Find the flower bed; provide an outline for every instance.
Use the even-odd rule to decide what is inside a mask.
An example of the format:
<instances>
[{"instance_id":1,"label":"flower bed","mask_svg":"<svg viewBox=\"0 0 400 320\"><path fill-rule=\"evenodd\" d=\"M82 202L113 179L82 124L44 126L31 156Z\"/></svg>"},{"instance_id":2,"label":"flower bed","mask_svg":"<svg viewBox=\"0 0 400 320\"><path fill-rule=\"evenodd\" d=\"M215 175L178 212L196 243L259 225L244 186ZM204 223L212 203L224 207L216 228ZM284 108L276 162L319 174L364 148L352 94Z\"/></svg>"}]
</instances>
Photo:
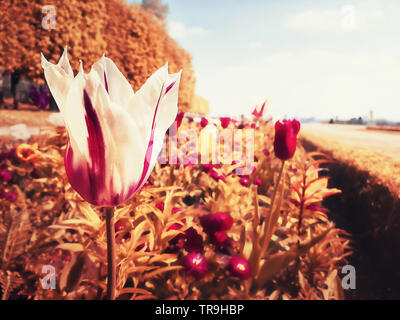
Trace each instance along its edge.
<instances>
[{"instance_id":1,"label":"flower bed","mask_svg":"<svg viewBox=\"0 0 400 320\"><path fill-rule=\"evenodd\" d=\"M117 276L116 295L118 299L340 299L344 296L338 272L350 253L348 237L343 231L334 227L321 204L323 198L341 191L327 188L327 177L319 177L319 165L326 160L321 154L307 153L299 145L293 158L282 163L274 154L274 127L270 122L255 118L254 122L236 122L224 120L222 125L228 130L254 128L254 165L247 175L238 175L236 170L244 163L235 161L229 164L196 164L184 162L157 164L144 188L115 211ZM106 222L103 212L86 202L71 188L65 173L63 158L67 139L64 129L51 130L39 146L32 144L19 146L14 150L3 150L1 159L2 181L0 205L0 246L2 261L0 276L3 298L50 299L102 299L106 290L107 264ZM223 129L221 124L204 126L184 117L177 135L189 128L200 135L212 126L220 133ZM45 274L42 266L52 266L55 270L55 288L50 290L42 284ZM167 145L174 136L170 133ZM178 147L187 142L179 141Z\"/></svg>"}]
</instances>

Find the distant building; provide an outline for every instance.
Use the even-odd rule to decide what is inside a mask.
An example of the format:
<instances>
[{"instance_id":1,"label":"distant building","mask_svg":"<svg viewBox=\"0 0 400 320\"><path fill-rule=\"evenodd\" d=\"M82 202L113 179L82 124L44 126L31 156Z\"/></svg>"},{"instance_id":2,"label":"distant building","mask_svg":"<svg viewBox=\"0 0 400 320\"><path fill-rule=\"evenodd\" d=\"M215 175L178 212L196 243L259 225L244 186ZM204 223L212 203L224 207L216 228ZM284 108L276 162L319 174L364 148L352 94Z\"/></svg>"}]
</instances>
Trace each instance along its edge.
<instances>
[{"instance_id":1,"label":"distant building","mask_svg":"<svg viewBox=\"0 0 400 320\"><path fill-rule=\"evenodd\" d=\"M376 126L376 122L374 118L373 110L370 110L369 122L368 120L367 125L367 127L372 127Z\"/></svg>"}]
</instances>

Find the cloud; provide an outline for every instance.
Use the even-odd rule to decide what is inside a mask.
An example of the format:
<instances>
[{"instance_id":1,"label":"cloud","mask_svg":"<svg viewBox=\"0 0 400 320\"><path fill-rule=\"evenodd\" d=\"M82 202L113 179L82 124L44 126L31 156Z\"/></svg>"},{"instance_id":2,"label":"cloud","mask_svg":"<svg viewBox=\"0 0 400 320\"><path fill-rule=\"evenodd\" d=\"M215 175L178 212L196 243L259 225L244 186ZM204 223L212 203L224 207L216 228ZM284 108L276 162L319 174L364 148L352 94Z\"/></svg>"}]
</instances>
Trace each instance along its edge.
<instances>
[{"instance_id":1,"label":"cloud","mask_svg":"<svg viewBox=\"0 0 400 320\"><path fill-rule=\"evenodd\" d=\"M289 16L285 21L284 26L286 29L306 31L308 32L323 31L329 31L340 32L352 30L366 30L370 29L385 20L384 12L379 8L364 4L359 5L347 5L333 9L315 10L310 10L299 12Z\"/></svg>"},{"instance_id":2,"label":"cloud","mask_svg":"<svg viewBox=\"0 0 400 320\"><path fill-rule=\"evenodd\" d=\"M197 36L203 36L203 35L207 34L207 32L204 28L196 26L194 27L187 27L184 23L177 21L172 21L168 22L168 31L171 37L178 40L184 39L188 37Z\"/></svg>"}]
</instances>

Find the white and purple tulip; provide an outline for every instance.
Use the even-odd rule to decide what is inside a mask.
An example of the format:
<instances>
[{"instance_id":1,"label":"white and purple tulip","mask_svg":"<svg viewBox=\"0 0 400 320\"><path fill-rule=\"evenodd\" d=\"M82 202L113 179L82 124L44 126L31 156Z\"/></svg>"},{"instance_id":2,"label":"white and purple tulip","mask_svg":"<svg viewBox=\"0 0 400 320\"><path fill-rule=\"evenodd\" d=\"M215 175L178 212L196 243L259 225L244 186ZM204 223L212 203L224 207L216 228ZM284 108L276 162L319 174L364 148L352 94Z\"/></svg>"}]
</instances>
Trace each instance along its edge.
<instances>
[{"instance_id":1,"label":"white and purple tulip","mask_svg":"<svg viewBox=\"0 0 400 320\"><path fill-rule=\"evenodd\" d=\"M104 56L93 65L89 73L85 74L81 63L79 72L75 77L69 62L66 47L58 63L53 65L42 56L42 65L48 86L63 116L68 135L68 143L64 159L67 176L72 187L87 201L98 206L116 206L127 200L145 184L154 167L163 144L165 133L174 121L177 114L177 101L181 72L174 74L168 74L168 63L149 77L141 89L135 93L127 80L112 61Z\"/></svg>"}]
</instances>

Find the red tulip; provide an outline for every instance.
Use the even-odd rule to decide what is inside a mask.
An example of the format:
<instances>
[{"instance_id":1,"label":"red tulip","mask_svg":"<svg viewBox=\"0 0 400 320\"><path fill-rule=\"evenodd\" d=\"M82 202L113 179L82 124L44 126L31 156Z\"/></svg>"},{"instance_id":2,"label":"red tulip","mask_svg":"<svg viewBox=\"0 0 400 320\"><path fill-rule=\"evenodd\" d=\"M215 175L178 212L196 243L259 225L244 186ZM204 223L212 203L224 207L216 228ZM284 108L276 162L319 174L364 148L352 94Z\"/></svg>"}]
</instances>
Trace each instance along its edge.
<instances>
[{"instance_id":1,"label":"red tulip","mask_svg":"<svg viewBox=\"0 0 400 320\"><path fill-rule=\"evenodd\" d=\"M182 260L182 264L186 273L193 276L198 279L200 279L204 277L207 273L209 268L208 267L208 263L206 259L202 254L193 252L185 256Z\"/></svg>"},{"instance_id":2,"label":"red tulip","mask_svg":"<svg viewBox=\"0 0 400 320\"><path fill-rule=\"evenodd\" d=\"M252 113L256 118L262 118L262 117L264 113L264 109L268 102L268 100L266 100L262 105L260 109L258 111L258 106L255 107Z\"/></svg>"},{"instance_id":3,"label":"red tulip","mask_svg":"<svg viewBox=\"0 0 400 320\"><path fill-rule=\"evenodd\" d=\"M283 124L280 120L275 123L275 133L274 148L275 156L282 160L286 160L292 158L296 150L297 139L297 135L300 129L300 122L295 119L293 120L283 120Z\"/></svg>"},{"instance_id":4,"label":"red tulip","mask_svg":"<svg viewBox=\"0 0 400 320\"><path fill-rule=\"evenodd\" d=\"M224 128L224 129L228 127L231 121L231 118L227 117L221 117L220 120L222 128Z\"/></svg>"},{"instance_id":5,"label":"red tulip","mask_svg":"<svg viewBox=\"0 0 400 320\"><path fill-rule=\"evenodd\" d=\"M247 260L239 256L234 256L236 257L232 257L229 263L227 268L230 273L234 276L239 278L243 280L250 278L252 272L251 267L251 266Z\"/></svg>"},{"instance_id":6,"label":"red tulip","mask_svg":"<svg viewBox=\"0 0 400 320\"><path fill-rule=\"evenodd\" d=\"M200 124L202 128L206 127L208 125L208 121L207 118L203 117L201 120Z\"/></svg>"},{"instance_id":7,"label":"red tulip","mask_svg":"<svg viewBox=\"0 0 400 320\"><path fill-rule=\"evenodd\" d=\"M176 118L178 93L181 73L169 74L167 64L155 72L136 93L112 60L104 56L93 65L89 74L84 73L82 65L75 78L65 50L57 66L51 63L42 56L42 64L45 76L51 92L64 118L68 134L68 144L65 155L65 168L71 186L87 201L98 206L116 206L126 201L146 183L157 161L158 155L162 149L165 133Z\"/></svg>"}]
</instances>

